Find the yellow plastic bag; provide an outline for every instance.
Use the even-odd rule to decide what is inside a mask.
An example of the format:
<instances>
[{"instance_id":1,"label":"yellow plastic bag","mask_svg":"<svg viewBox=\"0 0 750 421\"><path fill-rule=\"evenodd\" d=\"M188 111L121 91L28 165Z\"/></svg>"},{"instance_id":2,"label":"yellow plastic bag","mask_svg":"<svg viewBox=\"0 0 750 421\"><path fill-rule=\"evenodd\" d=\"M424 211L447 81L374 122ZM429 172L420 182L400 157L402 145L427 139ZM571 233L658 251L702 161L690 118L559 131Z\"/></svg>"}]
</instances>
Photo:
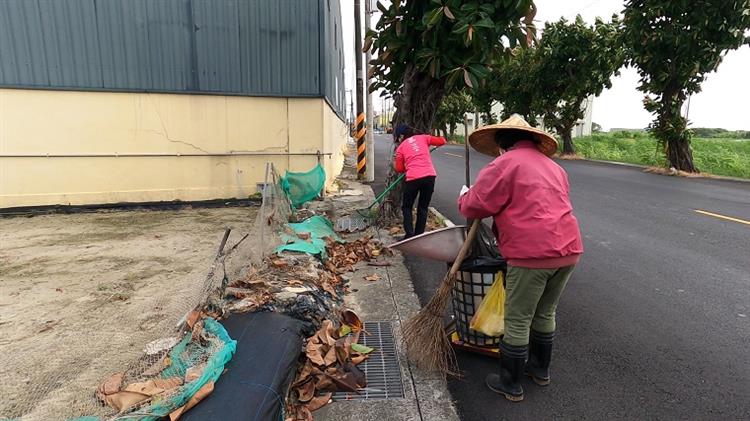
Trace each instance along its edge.
<instances>
[{"instance_id":1,"label":"yellow plastic bag","mask_svg":"<svg viewBox=\"0 0 750 421\"><path fill-rule=\"evenodd\" d=\"M489 336L501 336L504 332L504 310L505 292L503 282L503 275L501 271L480 304L470 323L470 328Z\"/></svg>"}]
</instances>

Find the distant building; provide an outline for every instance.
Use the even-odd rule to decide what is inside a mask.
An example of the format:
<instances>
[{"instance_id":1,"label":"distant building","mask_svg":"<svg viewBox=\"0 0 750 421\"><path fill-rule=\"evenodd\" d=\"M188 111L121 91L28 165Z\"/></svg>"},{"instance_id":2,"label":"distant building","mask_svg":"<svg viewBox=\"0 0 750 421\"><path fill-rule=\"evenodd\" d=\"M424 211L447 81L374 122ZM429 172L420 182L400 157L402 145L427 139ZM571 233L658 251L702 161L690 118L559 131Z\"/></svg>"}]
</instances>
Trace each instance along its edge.
<instances>
[{"instance_id":1,"label":"distant building","mask_svg":"<svg viewBox=\"0 0 750 421\"><path fill-rule=\"evenodd\" d=\"M308 171L320 160L330 180L341 170L347 133L345 114L344 59L339 0L166 0L144 1L122 0L54 1L1 0L0 5L0 208L23 206L243 198L253 194L264 179L265 162L272 162L279 170Z\"/></svg>"}]
</instances>

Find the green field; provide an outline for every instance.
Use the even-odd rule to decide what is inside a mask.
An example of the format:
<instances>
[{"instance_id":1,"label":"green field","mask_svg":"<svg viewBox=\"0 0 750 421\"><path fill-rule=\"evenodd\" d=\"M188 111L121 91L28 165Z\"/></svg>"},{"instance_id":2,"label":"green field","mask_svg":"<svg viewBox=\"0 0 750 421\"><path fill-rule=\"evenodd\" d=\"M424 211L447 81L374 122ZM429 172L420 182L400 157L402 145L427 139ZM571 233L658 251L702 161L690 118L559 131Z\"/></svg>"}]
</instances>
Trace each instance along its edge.
<instances>
[{"instance_id":1,"label":"green field","mask_svg":"<svg viewBox=\"0 0 750 421\"><path fill-rule=\"evenodd\" d=\"M651 166L666 167L666 160L656 141L647 134L641 133L620 132L618 133L602 133L574 139L577 154L585 158L646 165ZM691 143L696 166L700 171L711 174L731 177L750 178L750 140L743 140L719 138L694 138Z\"/></svg>"}]
</instances>

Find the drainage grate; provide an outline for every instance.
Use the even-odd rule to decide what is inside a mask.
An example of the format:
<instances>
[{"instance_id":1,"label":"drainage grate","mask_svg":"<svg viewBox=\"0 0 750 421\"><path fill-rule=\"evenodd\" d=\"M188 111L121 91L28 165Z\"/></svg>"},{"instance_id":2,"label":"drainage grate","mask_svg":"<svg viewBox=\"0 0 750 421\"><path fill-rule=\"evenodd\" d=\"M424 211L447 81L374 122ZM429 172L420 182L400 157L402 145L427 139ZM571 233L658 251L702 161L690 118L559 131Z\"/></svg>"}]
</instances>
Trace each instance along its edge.
<instances>
[{"instance_id":1,"label":"drainage grate","mask_svg":"<svg viewBox=\"0 0 750 421\"><path fill-rule=\"evenodd\" d=\"M350 400L379 400L391 398L404 398L404 392L391 323L387 321L370 321L363 324L369 335L365 334L360 335L359 343L375 349L371 354L369 358L357 366L365 373L367 381L367 387L358 394L347 392L338 392L333 395L333 400L337 401Z\"/></svg>"},{"instance_id":2,"label":"drainage grate","mask_svg":"<svg viewBox=\"0 0 750 421\"><path fill-rule=\"evenodd\" d=\"M335 227L335 231L340 232L355 232L360 231L366 229L370 225L368 220L362 216L356 215L346 216L340 218L336 220Z\"/></svg>"}]
</instances>

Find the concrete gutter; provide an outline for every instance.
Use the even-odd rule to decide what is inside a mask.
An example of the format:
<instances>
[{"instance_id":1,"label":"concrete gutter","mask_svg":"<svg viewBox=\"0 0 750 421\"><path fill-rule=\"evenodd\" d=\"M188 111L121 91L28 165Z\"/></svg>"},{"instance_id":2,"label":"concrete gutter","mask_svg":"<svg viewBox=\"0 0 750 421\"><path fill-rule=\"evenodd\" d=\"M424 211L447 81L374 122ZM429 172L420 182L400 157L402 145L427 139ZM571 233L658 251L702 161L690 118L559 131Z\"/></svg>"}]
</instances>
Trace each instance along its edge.
<instances>
[{"instance_id":1,"label":"concrete gutter","mask_svg":"<svg viewBox=\"0 0 750 421\"><path fill-rule=\"evenodd\" d=\"M441 375L423 372L410 364L406 358L405 347L401 330L403 322L417 313L421 307L413 286L410 275L401 255L397 254L380 260L386 260L390 266L369 266L365 263L360 263L350 277L349 286L351 292L344 296L345 305L355 311L365 321L390 321L393 328L404 390L404 397L384 400L352 401L336 401L313 413L317 421L382 421L411 420L430 421L435 420L458 421L459 417L448 390L446 380ZM368 234L372 234L386 244L394 241L386 230L371 228ZM372 192L369 186L347 180L347 189L362 189L368 197ZM365 276L376 274L381 278L376 281L366 281ZM448 223L452 223L435 211L437 215ZM352 238L359 236L352 233Z\"/></svg>"}]
</instances>

